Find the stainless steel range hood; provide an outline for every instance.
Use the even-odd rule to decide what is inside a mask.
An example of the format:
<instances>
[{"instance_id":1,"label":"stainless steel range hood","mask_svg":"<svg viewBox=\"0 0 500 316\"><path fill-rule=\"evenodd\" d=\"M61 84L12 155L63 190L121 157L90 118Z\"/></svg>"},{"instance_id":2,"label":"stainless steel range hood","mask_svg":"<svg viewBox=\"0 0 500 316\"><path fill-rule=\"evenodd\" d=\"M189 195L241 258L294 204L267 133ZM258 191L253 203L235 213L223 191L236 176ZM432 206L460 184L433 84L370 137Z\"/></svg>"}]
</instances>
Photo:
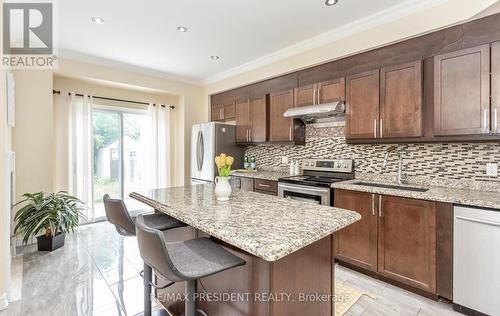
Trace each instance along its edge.
<instances>
[{"instance_id":1,"label":"stainless steel range hood","mask_svg":"<svg viewBox=\"0 0 500 316\"><path fill-rule=\"evenodd\" d=\"M284 117L290 117L304 121L306 123L329 122L334 121L338 121L342 120L345 115L345 111L346 107L344 102L333 102L330 103L315 105L297 107L288 109L284 114Z\"/></svg>"}]
</instances>

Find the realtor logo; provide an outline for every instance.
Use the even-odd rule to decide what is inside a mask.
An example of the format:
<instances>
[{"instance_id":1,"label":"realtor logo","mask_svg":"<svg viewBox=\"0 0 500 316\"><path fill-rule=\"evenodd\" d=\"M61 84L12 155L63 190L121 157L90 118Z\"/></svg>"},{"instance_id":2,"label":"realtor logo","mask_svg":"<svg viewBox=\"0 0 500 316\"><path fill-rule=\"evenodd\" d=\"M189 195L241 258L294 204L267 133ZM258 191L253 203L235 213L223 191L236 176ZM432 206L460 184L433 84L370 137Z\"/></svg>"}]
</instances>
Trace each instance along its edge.
<instances>
[{"instance_id":1,"label":"realtor logo","mask_svg":"<svg viewBox=\"0 0 500 316\"><path fill-rule=\"evenodd\" d=\"M34 3L14 2L3 3L2 66L2 67L12 69L41 69L54 68L57 58L54 49L54 4L51 2L38 2Z\"/></svg>"}]
</instances>

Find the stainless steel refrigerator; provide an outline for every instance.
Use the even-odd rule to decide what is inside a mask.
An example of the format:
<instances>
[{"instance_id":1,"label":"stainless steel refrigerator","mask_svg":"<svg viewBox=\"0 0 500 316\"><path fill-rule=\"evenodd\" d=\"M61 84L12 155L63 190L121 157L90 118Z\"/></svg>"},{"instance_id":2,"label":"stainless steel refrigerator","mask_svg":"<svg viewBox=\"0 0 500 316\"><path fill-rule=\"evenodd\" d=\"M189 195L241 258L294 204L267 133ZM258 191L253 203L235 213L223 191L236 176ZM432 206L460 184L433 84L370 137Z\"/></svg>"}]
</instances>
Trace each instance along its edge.
<instances>
[{"instance_id":1,"label":"stainless steel refrigerator","mask_svg":"<svg viewBox=\"0 0 500 316\"><path fill-rule=\"evenodd\" d=\"M206 123L196 124L192 126L191 141L191 184L208 183L213 182L218 173L214 160L215 156L224 153L235 158L232 170L243 168L244 152L244 148L240 147L235 144L235 126L231 125L213 122Z\"/></svg>"}]
</instances>

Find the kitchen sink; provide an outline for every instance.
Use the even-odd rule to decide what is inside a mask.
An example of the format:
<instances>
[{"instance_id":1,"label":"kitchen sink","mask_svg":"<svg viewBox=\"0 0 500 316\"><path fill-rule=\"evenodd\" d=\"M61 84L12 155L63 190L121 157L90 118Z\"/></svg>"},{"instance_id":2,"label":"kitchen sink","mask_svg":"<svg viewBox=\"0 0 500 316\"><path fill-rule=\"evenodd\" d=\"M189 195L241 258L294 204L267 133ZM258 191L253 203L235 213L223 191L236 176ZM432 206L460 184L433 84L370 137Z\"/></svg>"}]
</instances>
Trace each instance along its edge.
<instances>
[{"instance_id":1,"label":"kitchen sink","mask_svg":"<svg viewBox=\"0 0 500 316\"><path fill-rule=\"evenodd\" d=\"M357 182L352 184L357 185L376 187L390 189L401 190L419 192L425 192L429 190L430 189L423 188L404 186L397 185L383 184L365 182Z\"/></svg>"}]
</instances>

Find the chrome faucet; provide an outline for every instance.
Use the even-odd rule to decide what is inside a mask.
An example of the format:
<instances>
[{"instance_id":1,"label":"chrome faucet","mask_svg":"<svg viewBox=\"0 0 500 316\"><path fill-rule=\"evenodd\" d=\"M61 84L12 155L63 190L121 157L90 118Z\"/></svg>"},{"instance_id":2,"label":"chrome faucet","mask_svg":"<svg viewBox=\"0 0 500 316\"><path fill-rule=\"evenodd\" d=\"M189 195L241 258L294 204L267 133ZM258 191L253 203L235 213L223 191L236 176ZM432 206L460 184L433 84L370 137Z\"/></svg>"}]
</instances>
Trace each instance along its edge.
<instances>
[{"instance_id":1,"label":"chrome faucet","mask_svg":"<svg viewBox=\"0 0 500 316\"><path fill-rule=\"evenodd\" d=\"M388 149L385 155L383 163L383 169L386 169L389 156L391 152L397 151L398 157L398 167L397 178L397 182L399 185L404 184L407 180L407 174L403 172L403 151L399 150L397 150L397 147L393 146Z\"/></svg>"}]
</instances>

